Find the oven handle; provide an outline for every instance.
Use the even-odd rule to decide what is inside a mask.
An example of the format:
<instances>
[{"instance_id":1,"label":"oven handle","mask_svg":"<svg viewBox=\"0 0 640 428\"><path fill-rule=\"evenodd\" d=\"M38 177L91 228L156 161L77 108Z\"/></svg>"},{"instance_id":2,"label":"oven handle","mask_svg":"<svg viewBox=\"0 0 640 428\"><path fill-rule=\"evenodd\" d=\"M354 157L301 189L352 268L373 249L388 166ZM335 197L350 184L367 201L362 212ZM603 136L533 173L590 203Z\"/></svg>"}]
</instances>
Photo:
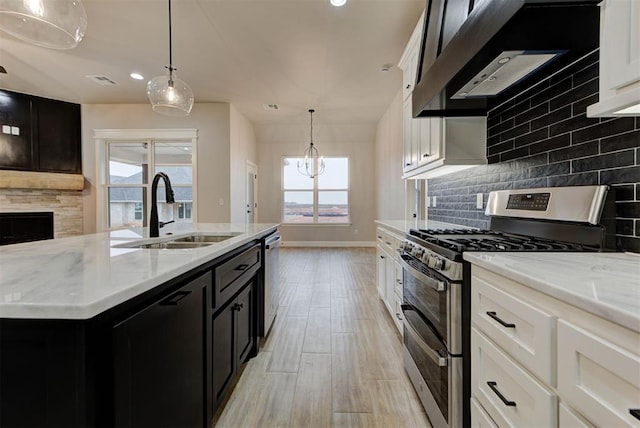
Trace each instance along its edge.
<instances>
[{"instance_id":1,"label":"oven handle","mask_svg":"<svg viewBox=\"0 0 640 428\"><path fill-rule=\"evenodd\" d=\"M419 347L440 367L444 367L448 365L448 356L442 356L441 351L434 350L424 343L420 336L417 332L411 325L406 316L404 318L404 323L403 323L405 327ZM401 307L403 311L406 309L410 309L410 306L402 304Z\"/></svg>"},{"instance_id":2,"label":"oven handle","mask_svg":"<svg viewBox=\"0 0 640 428\"><path fill-rule=\"evenodd\" d=\"M410 272L412 276L416 277L417 279L439 292L445 292L447 289L447 284L443 281L437 280L423 273L418 271L408 264L401 256L399 259L399 261L402 267Z\"/></svg>"}]
</instances>

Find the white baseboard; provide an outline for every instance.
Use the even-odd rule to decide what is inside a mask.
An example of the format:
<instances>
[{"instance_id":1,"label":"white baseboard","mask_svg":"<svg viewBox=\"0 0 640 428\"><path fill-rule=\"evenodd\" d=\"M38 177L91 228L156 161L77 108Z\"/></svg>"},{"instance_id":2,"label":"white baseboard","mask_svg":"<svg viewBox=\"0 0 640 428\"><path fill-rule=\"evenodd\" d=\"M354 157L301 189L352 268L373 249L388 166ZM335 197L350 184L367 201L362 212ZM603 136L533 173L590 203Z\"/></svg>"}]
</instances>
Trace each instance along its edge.
<instances>
[{"instance_id":1,"label":"white baseboard","mask_svg":"<svg viewBox=\"0 0 640 428\"><path fill-rule=\"evenodd\" d=\"M377 245L375 241L282 241L281 246L286 247L338 247L342 248L355 247L369 247L373 248Z\"/></svg>"}]
</instances>

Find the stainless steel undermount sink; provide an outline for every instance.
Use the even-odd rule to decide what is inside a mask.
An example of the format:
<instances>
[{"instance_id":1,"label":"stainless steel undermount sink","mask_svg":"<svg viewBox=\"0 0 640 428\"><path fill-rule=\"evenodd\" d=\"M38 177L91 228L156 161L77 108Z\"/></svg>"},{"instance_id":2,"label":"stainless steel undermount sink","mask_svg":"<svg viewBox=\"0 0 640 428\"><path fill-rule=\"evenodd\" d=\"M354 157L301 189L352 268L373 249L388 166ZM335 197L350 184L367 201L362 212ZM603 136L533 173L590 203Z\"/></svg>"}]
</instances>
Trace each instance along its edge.
<instances>
[{"instance_id":1,"label":"stainless steel undermount sink","mask_svg":"<svg viewBox=\"0 0 640 428\"><path fill-rule=\"evenodd\" d=\"M205 247L210 245L213 243L199 242L183 242L169 241L167 242L161 242L157 243L145 244L138 245L132 248L158 249L189 249Z\"/></svg>"},{"instance_id":2,"label":"stainless steel undermount sink","mask_svg":"<svg viewBox=\"0 0 640 428\"><path fill-rule=\"evenodd\" d=\"M204 243L210 243L221 242L239 235L242 233L236 232L228 232L230 233L208 234L201 234L191 235L179 238L176 238L173 242L181 242Z\"/></svg>"},{"instance_id":3,"label":"stainless steel undermount sink","mask_svg":"<svg viewBox=\"0 0 640 428\"><path fill-rule=\"evenodd\" d=\"M167 239L161 242L148 242L148 240L141 241L134 241L114 246L118 248L162 249L192 249L206 247L216 243L222 242L226 240L242 234L241 232L224 232L220 233L202 233L182 236L171 239Z\"/></svg>"}]
</instances>

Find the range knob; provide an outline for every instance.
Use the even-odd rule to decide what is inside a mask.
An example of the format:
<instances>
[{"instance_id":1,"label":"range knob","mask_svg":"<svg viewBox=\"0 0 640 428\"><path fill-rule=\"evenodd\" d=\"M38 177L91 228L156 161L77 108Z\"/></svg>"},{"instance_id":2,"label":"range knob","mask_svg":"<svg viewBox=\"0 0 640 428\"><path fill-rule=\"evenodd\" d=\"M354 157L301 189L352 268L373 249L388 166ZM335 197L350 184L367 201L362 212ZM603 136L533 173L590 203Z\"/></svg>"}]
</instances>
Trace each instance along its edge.
<instances>
[{"instance_id":1,"label":"range knob","mask_svg":"<svg viewBox=\"0 0 640 428\"><path fill-rule=\"evenodd\" d=\"M445 260L444 260L437 256L434 255L430 257L428 262L428 266L434 269L440 270L444 269L446 263Z\"/></svg>"}]
</instances>

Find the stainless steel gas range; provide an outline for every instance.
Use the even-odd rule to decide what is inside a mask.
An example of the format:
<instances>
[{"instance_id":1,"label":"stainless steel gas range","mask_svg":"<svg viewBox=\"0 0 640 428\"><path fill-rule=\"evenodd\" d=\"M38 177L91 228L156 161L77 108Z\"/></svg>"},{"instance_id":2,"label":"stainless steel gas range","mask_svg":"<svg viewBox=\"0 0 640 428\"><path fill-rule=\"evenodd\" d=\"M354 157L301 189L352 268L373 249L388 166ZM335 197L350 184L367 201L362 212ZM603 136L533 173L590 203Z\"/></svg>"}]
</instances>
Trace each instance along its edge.
<instances>
[{"instance_id":1,"label":"stainless steel gas range","mask_svg":"<svg viewBox=\"0 0 640 428\"><path fill-rule=\"evenodd\" d=\"M486 213L491 219L490 230L466 229L411 229L399 251L403 269L404 361L406 370L434 427L470 427L470 266L462 257L464 251L601 251L615 248L615 209L612 195L607 186L563 187L498 191L490 193Z\"/></svg>"}]
</instances>

